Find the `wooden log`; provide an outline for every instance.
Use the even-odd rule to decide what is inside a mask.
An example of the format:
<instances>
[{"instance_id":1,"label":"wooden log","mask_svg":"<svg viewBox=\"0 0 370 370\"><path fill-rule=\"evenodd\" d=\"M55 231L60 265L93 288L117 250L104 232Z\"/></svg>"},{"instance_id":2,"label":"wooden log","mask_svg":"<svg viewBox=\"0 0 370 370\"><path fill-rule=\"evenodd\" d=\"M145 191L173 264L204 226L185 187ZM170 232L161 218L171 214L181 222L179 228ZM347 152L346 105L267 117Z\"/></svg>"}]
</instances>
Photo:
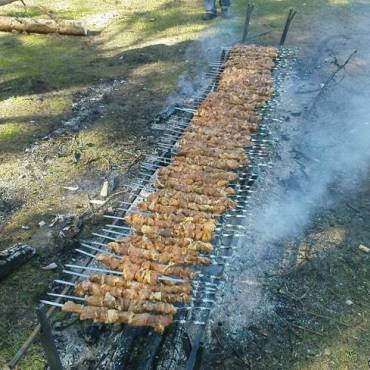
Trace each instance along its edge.
<instances>
[{"instance_id":1,"label":"wooden log","mask_svg":"<svg viewBox=\"0 0 370 370\"><path fill-rule=\"evenodd\" d=\"M0 6L6 5L17 1L22 1L23 4L23 1L21 0L0 0Z\"/></svg>"},{"instance_id":2,"label":"wooden log","mask_svg":"<svg viewBox=\"0 0 370 370\"><path fill-rule=\"evenodd\" d=\"M50 19L37 19L22 17L14 17L0 16L0 31L11 32L15 31L31 33L40 33L42 34L55 33L67 35L82 36L87 36L87 31L83 25L79 22L67 20L63 20L57 21Z\"/></svg>"},{"instance_id":3,"label":"wooden log","mask_svg":"<svg viewBox=\"0 0 370 370\"><path fill-rule=\"evenodd\" d=\"M28 245L19 244L0 252L0 281L6 277L15 270L30 259L36 252L34 248Z\"/></svg>"}]
</instances>

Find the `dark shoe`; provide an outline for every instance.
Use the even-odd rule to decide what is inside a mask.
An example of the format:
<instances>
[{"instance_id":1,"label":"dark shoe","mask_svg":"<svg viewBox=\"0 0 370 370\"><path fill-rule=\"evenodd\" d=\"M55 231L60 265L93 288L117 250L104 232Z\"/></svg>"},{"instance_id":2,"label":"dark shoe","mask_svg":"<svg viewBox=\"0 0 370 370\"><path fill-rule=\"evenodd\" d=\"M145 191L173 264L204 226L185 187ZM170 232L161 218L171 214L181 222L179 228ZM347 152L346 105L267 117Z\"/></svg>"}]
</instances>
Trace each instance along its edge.
<instances>
[{"instance_id":1,"label":"dark shoe","mask_svg":"<svg viewBox=\"0 0 370 370\"><path fill-rule=\"evenodd\" d=\"M229 7L224 7L223 9L222 7L221 14L222 18L227 18L225 19L231 18L231 13Z\"/></svg>"},{"instance_id":2,"label":"dark shoe","mask_svg":"<svg viewBox=\"0 0 370 370\"><path fill-rule=\"evenodd\" d=\"M202 20L207 21L211 20L217 17L217 14L208 12L206 13L202 16Z\"/></svg>"}]
</instances>

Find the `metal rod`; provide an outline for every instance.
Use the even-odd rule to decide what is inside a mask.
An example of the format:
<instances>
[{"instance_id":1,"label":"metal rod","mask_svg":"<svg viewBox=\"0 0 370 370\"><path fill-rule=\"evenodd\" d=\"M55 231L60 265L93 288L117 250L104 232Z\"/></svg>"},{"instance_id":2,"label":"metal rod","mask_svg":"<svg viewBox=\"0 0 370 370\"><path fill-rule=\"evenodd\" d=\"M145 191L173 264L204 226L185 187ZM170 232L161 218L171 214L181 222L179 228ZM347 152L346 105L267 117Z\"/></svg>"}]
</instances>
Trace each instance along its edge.
<instances>
[{"instance_id":1,"label":"metal rod","mask_svg":"<svg viewBox=\"0 0 370 370\"><path fill-rule=\"evenodd\" d=\"M85 278L89 278L89 275L85 274L83 274L67 270L63 269L63 271L62 272L70 275L77 276Z\"/></svg>"},{"instance_id":2,"label":"metal rod","mask_svg":"<svg viewBox=\"0 0 370 370\"><path fill-rule=\"evenodd\" d=\"M108 227L115 228L123 230L127 230L129 231L133 230L133 228L129 226L123 226L111 224L107 224L104 226Z\"/></svg>"},{"instance_id":3,"label":"metal rod","mask_svg":"<svg viewBox=\"0 0 370 370\"><path fill-rule=\"evenodd\" d=\"M50 323L47 317L46 312L43 306L41 306L36 309L36 313L40 324L40 339L44 349L48 364L51 370L63 370L60 358L54 340ZM54 306L62 307L64 306L58 303L53 303ZM41 301L41 303L45 304L49 304L52 302L46 301Z\"/></svg>"},{"instance_id":4,"label":"metal rod","mask_svg":"<svg viewBox=\"0 0 370 370\"><path fill-rule=\"evenodd\" d=\"M55 283L64 284L64 285L73 286L76 284L69 282L61 280L54 280Z\"/></svg>"},{"instance_id":5,"label":"metal rod","mask_svg":"<svg viewBox=\"0 0 370 370\"><path fill-rule=\"evenodd\" d=\"M116 235L123 236L127 236L130 234L126 234L119 232L115 232L117 231L107 229L103 229L103 231L111 233ZM115 240L117 240L116 238Z\"/></svg>"},{"instance_id":6,"label":"metal rod","mask_svg":"<svg viewBox=\"0 0 370 370\"><path fill-rule=\"evenodd\" d=\"M118 220L124 220L124 217L117 216L107 215L103 215L104 218L106 218Z\"/></svg>"},{"instance_id":7,"label":"metal rod","mask_svg":"<svg viewBox=\"0 0 370 370\"><path fill-rule=\"evenodd\" d=\"M122 275L122 272L117 271L108 269L97 268L93 267L76 265L68 264L64 265L69 268L85 270L101 272L106 273L114 274L118 275ZM74 285L73 283L72 285Z\"/></svg>"},{"instance_id":8,"label":"metal rod","mask_svg":"<svg viewBox=\"0 0 370 370\"><path fill-rule=\"evenodd\" d=\"M64 266L71 268L79 269L83 269L88 270L101 272L114 274L118 275L122 275L122 272L117 271L108 269L95 268L86 266L82 266L76 265L67 264ZM176 278L164 276L160 276L159 279L159 280L176 282L185 282L185 280L183 279Z\"/></svg>"},{"instance_id":9,"label":"metal rod","mask_svg":"<svg viewBox=\"0 0 370 370\"><path fill-rule=\"evenodd\" d=\"M242 39L242 43L245 43L246 41L249 29L250 21L252 13L254 9L254 5L252 4L248 4L246 12L246 17L244 26Z\"/></svg>"},{"instance_id":10,"label":"metal rod","mask_svg":"<svg viewBox=\"0 0 370 370\"><path fill-rule=\"evenodd\" d=\"M90 257L96 259L96 255L89 253L85 251L81 250L77 248L74 250L80 253Z\"/></svg>"},{"instance_id":11,"label":"metal rod","mask_svg":"<svg viewBox=\"0 0 370 370\"><path fill-rule=\"evenodd\" d=\"M45 300L40 300L40 302L44 304L51 305L53 306L62 308L65 305L56 302Z\"/></svg>"},{"instance_id":12,"label":"metal rod","mask_svg":"<svg viewBox=\"0 0 370 370\"><path fill-rule=\"evenodd\" d=\"M84 244L80 244L84 247L101 253L109 254L113 256L117 256L117 255L108 251L97 248L87 244L83 243Z\"/></svg>"},{"instance_id":13,"label":"metal rod","mask_svg":"<svg viewBox=\"0 0 370 370\"><path fill-rule=\"evenodd\" d=\"M107 251L105 250L100 250L100 249L89 246L85 246L85 248L91 249L97 251L98 251L102 254L109 255L119 259L123 259L123 257ZM78 252L87 255L92 256L90 257L95 256L92 258L96 259L96 255L93 255L89 253L79 249L74 249Z\"/></svg>"},{"instance_id":14,"label":"metal rod","mask_svg":"<svg viewBox=\"0 0 370 370\"><path fill-rule=\"evenodd\" d=\"M92 233L92 235L100 237L114 241L118 240L116 239L118 238L113 238L106 235L104 235L97 233Z\"/></svg>"},{"instance_id":15,"label":"metal rod","mask_svg":"<svg viewBox=\"0 0 370 370\"><path fill-rule=\"evenodd\" d=\"M284 28L281 38L280 42L280 46L283 46L285 42L290 26L290 25L294 18L297 12L293 9L291 8L289 11Z\"/></svg>"},{"instance_id":16,"label":"metal rod","mask_svg":"<svg viewBox=\"0 0 370 370\"><path fill-rule=\"evenodd\" d=\"M88 242L95 245L99 245L105 247L107 246L107 243L103 243L94 241L90 241Z\"/></svg>"},{"instance_id":17,"label":"metal rod","mask_svg":"<svg viewBox=\"0 0 370 370\"><path fill-rule=\"evenodd\" d=\"M175 107L175 110L182 111L187 113L191 113L191 114L195 112L197 110L193 109L189 109L185 108Z\"/></svg>"},{"instance_id":18,"label":"metal rod","mask_svg":"<svg viewBox=\"0 0 370 370\"><path fill-rule=\"evenodd\" d=\"M74 296L61 294L51 293L47 293L47 295L55 297L59 297L69 299L73 299L81 301L85 301L87 299L80 297Z\"/></svg>"}]
</instances>

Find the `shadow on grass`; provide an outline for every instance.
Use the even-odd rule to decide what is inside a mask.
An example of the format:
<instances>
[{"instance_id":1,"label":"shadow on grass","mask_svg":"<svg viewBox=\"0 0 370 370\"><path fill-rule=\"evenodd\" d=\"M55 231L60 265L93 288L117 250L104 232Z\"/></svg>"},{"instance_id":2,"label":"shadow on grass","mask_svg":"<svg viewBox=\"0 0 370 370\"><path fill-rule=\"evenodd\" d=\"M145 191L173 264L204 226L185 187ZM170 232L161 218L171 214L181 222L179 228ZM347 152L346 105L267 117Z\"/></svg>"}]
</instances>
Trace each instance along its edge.
<instances>
[{"instance_id":1,"label":"shadow on grass","mask_svg":"<svg viewBox=\"0 0 370 370\"><path fill-rule=\"evenodd\" d=\"M134 118L149 110L155 111L155 107L150 107L145 104L144 99L150 99L150 95L156 87L163 88L167 84L173 84L172 80L168 81L168 77L165 70L159 70L162 64L170 74L182 72L184 53L190 42L182 42L175 45L152 45L142 48L132 49L110 58L106 58L99 56L89 63L91 68L102 71L113 80L117 77L119 70L119 79L127 81L143 80L148 84L142 87L142 95L136 95L127 96L123 90L122 102L115 104L113 116L106 128L107 135L111 129L118 132L124 128L122 125L126 125L129 130L145 126L146 122L138 123ZM3 154L7 152L11 153L23 151L28 144L47 135L60 126L61 121L67 119L68 115L61 114L50 117L44 115L0 118L0 133L1 150ZM30 80L27 76L0 83L1 96L11 97L11 92L20 85L24 90L24 94L50 91L50 82L44 82L40 80ZM92 77L97 84L100 80L99 75L90 76L86 75L80 79L80 83L85 77L91 82ZM1 131L2 126L4 131L9 125L17 127L17 132L10 130L9 135ZM90 124L101 116L92 114L87 119ZM136 111L129 108L135 106L140 108ZM130 114L130 120L126 120L128 110ZM131 87L127 87L127 92L130 92ZM71 84L79 83L71 80ZM115 117L116 122L112 123ZM153 101L153 105L158 102ZM172 64L174 68L170 69ZM130 128L131 124L135 126Z\"/></svg>"}]
</instances>

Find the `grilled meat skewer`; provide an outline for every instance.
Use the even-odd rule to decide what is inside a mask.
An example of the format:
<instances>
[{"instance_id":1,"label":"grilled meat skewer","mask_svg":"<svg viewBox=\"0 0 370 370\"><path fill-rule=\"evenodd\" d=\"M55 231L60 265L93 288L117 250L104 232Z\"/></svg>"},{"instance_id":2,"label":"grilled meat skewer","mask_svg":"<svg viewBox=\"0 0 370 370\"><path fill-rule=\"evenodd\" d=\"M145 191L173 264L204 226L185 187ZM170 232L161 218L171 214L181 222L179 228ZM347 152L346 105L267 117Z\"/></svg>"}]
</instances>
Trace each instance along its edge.
<instances>
[{"instance_id":1,"label":"grilled meat skewer","mask_svg":"<svg viewBox=\"0 0 370 370\"><path fill-rule=\"evenodd\" d=\"M125 323L134 326L151 326L156 332L162 333L166 327L173 322L173 317L169 315L163 316L165 315L139 314L135 314L132 312L124 311L120 311L103 307L87 306L82 305L69 301L63 305L62 310L66 312L72 312L78 314L81 320L91 319L96 322L100 322L108 324L119 323Z\"/></svg>"},{"instance_id":2,"label":"grilled meat skewer","mask_svg":"<svg viewBox=\"0 0 370 370\"><path fill-rule=\"evenodd\" d=\"M149 250L147 249L130 246L126 246L123 244L113 243L108 244L108 248L119 255L123 255L136 256L136 257L164 264L172 263L177 264L186 264L203 265L207 265L210 263L210 259L206 257L202 257L194 254L176 254L168 248L168 251L164 252L159 252L153 249Z\"/></svg>"},{"instance_id":3,"label":"grilled meat skewer","mask_svg":"<svg viewBox=\"0 0 370 370\"><path fill-rule=\"evenodd\" d=\"M188 279L192 279L196 278L197 274L188 268L181 267L171 264L166 265L148 261L143 259L132 256L123 256L122 259L117 258L110 256L102 254L97 254L96 259L112 269L119 270L125 272L129 268L138 270L143 269L156 272L162 275L173 275L181 278Z\"/></svg>"},{"instance_id":4,"label":"grilled meat skewer","mask_svg":"<svg viewBox=\"0 0 370 370\"><path fill-rule=\"evenodd\" d=\"M104 295L109 292L113 296L117 298L127 298L133 300L145 301L145 300L162 302L169 303L179 303L181 304L190 302L191 296L187 293L177 293L175 294L158 291L154 291L149 288L135 289L130 289L103 284L97 284L90 281L84 281L75 285L75 293L81 296L88 295Z\"/></svg>"},{"instance_id":5,"label":"grilled meat skewer","mask_svg":"<svg viewBox=\"0 0 370 370\"><path fill-rule=\"evenodd\" d=\"M145 289L149 289L155 292L159 292L169 294L176 294L183 293L190 294L192 290L192 287L190 283L185 283L173 285L170 285L162 283L158 283L154 285L150 285L142 283L135 281L129 281L125 280L120 276L100 274L89 275L88 281L101 285L109 285L115 287L119 287L129 289L134 289L138 290ZM113 244L119 244L117 243L110 243Z\"/></svg>"},{"instance_id":6,"label":"grilled meat skewer","mask_svg":"<svg viewBox=\"0 0 370 370\"><path fill-rule=\"evenodd\" d=\"M161 237L157 235L149 236L151 237L140 235L131 235L129 236L117 241L118 244L128 245L128 246L132 245L133 246L147 249L151 249L159 251L166 251L166 248L173 248L175 252L181 253L185 253L187 254L193 252L193 253L200 252L210 253L213 251L213 247L211 243L202 242L193 240L188 238L169 238Z\"/></svg>"},{"instance_id":7,"label":"grilled meat skewer","mask_svg":"<svg viewBox=\"0 0 370 370\"><path fill-rule=\"evenodd\" d=\"M120 297L114 297L109 291L104 295L91 295L85 296L85 300L86 304L91 306L106 307L111 309L115 309L121 311L129 311L135 313L143 313L147 312L150 313L159 314L174 315L176 312L176 307L170 303L160 302L154 302L143 300L133 300L128 298Z\"/></svg>"}]
</instances>

